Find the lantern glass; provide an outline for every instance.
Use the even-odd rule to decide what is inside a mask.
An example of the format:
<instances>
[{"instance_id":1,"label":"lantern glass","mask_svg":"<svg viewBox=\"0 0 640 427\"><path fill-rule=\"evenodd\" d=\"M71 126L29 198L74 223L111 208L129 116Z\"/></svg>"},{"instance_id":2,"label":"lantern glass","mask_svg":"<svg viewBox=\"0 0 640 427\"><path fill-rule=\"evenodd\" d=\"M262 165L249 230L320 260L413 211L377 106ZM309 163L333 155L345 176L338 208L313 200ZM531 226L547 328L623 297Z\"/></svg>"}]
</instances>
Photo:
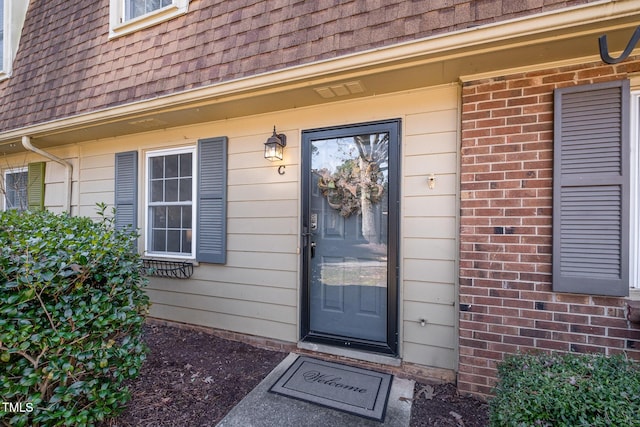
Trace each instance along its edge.
<instances>
[{"instance_id":1,"label":"lantern glass","mask_svg":"<svg viewBox=\"0 0 640 427\"><path fill-rule=\"evenodd\" d=\"M276 142L269 141L265 144L265 148L264 157L271 161L278 161L283 159L283 146Z\"/></svg>"},{"instance_id":2,"label":"lantern glass","mask_svg":"<svg viewBox=\"0 0 640 427\"><path fill-rule=\"evenodd\" d=\"M268 138L264 144L265 146L264 157L271 161L279 161L283 160L283 156L284 148L286 145L286 136L283 134L277 134L275 126L274 127L272 136Z\"/></svg>"}]
</instances>

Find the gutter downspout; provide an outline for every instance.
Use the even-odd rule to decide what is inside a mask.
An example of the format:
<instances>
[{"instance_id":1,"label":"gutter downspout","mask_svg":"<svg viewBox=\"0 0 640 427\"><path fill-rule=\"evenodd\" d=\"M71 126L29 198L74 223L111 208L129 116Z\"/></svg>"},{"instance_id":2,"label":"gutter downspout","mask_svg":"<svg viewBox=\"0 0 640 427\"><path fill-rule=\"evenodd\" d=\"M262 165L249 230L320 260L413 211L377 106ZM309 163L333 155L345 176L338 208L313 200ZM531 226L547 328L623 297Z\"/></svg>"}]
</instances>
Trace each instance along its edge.
<instances>
[{"instance_id":1,"label":"gutter downspout","mask_svg":"<svg viewBox=\"0 0 640 427\"><path fill-rule=\"evenodd\" d=\"M63 166L66 170L65 184L66 190L66 195L64 203L64 211L69 215L71 215L71 200L73 167L71 163L43 150L40 149L32 145L30 136L22 136L22 145L27 150L36 153L53 161Z\"/></svg>"}]
</instances>

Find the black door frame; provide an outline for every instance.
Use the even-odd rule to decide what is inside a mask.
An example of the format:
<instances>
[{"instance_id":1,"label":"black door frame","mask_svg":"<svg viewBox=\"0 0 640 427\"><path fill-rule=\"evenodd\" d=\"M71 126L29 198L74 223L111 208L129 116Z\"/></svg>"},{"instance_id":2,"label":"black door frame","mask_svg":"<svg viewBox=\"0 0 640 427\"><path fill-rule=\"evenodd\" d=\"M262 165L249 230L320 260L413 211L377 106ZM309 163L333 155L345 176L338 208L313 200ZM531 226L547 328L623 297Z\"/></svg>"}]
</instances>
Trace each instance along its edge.
<instances>
[{"instance_id":1,"label":"black door frame","mask_svg":"<svg viewBox=\"0 0 640 427\"><path fill-rule=\"evenodd\" d=\"M400 189L400 149L401 119L388 120L306 130L302 132L302 151L301 174L302 195L301 254L302 265L301 290L301 340L306 341L327 344L332 346L362 350L392 355L398 355L399 259L399 241L400 223L399 219ZM372 133L389 133L389 191L388 242L387 299L387 343L350 338L310 331L310 273L309 268L311 260L309 224L310 220L311 196L311 141Z\"/></svg>"}]
</instances>

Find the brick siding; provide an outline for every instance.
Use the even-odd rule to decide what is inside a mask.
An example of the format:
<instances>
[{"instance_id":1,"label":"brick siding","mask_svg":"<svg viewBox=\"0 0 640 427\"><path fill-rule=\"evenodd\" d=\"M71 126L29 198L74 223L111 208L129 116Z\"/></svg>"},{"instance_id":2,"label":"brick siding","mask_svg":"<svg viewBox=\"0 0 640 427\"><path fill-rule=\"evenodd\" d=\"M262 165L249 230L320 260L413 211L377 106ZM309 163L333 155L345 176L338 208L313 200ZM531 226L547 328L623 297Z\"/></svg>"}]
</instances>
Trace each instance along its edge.
<instances>
[{"instance_id":1,"label":"brick siding","mask_svg":"<svg viewBox=\"0 0 640 427\"><path fill-rule=\"evenodd\" d=\"M553 90L559 87L627 78L628 74L640 71L640 57L614 66L597 63L544 70L464 83L462 98L461 214L460 261L460 303L470 305L470 311L460 311L459 364L458 385L460 392L488 396L495 381L497 363L507 354L534 350L613 354L622 352L640 360L640 325L626 322L626 299L552 292L551 276L552 228Z\"/></svg>"}]
</instances>

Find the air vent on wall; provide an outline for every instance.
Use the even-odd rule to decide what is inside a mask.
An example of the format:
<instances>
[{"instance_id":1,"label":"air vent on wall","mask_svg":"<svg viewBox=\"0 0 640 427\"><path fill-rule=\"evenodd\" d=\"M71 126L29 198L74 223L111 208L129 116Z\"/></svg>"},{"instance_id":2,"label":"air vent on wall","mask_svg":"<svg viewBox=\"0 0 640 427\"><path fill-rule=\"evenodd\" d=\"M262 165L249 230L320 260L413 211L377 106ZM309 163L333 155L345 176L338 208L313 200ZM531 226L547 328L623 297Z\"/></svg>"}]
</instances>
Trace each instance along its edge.
<instances>
[{"instance_id":1,"label":"air vent on wall","mask_svg":"<svg viewBox=\"0 0 640 427\"><path fill-rule=\"evenodd\" d=\"M349 82L341 83L328 86L317 87L313 89L322 97L326 99L336 97L344 96L361 93L365 90L363 85L361 81L351 81Z\"/></svg>"}]
</instances>

